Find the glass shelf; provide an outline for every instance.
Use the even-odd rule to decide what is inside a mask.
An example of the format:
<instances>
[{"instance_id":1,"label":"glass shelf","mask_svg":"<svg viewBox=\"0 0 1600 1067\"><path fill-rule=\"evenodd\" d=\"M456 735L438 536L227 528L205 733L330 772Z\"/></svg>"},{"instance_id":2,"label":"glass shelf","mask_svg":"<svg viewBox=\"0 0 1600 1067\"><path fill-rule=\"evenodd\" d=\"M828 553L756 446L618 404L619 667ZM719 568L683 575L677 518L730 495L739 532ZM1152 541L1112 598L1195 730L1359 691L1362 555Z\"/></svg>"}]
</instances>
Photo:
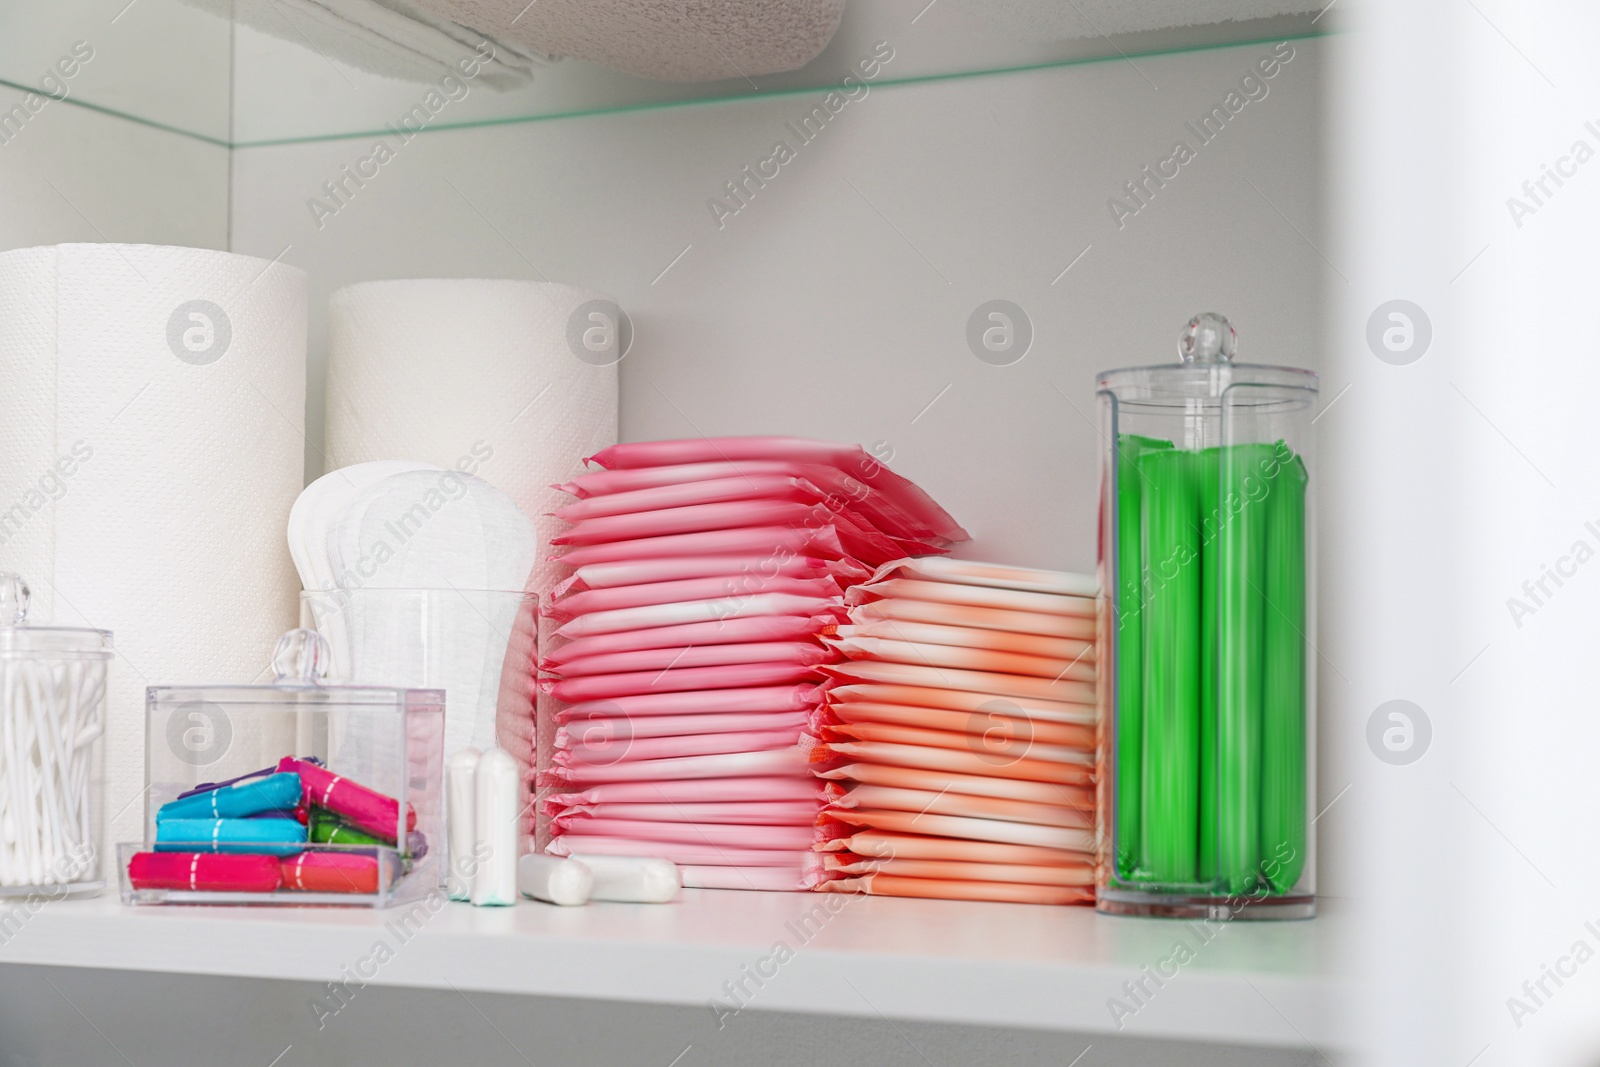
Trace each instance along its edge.
<instances>
[{"instance_id":1,"label":"glass shelf","mask_svg":"<svg viewBox=\"0 0 1600 1067\"><path fill-rule=\"evenodd\" d=\"M412 127L435 129L540 120L691 103L834 90L885 42L893 57L879 64L873 86L1109 60L1129 64L1136 84L1140 56L1312 34L1328 28L1313 12L1177 28L1051 40L996 20L966 0L852 0L830 45L800 71L703 83L658 82L622 74L583 60L561 59L535 68L532 82L506 92L467 80L433 97L433 108L418 111L438 84L374 75L312 47L307 39L289 40L253 28L271 19L288 19L294 8L283 0L193 0L235 12L232 21L179 0L57 0L47 4L8 4L0 12L0 82L21 90L46 91L67 101L222 145L245 147L383 134L410 115ZM73 62L74 47L94 53L88 61ZM1263 8L1293 6L1282 0L1262 0Z\"/></svg>"}]
</instances>

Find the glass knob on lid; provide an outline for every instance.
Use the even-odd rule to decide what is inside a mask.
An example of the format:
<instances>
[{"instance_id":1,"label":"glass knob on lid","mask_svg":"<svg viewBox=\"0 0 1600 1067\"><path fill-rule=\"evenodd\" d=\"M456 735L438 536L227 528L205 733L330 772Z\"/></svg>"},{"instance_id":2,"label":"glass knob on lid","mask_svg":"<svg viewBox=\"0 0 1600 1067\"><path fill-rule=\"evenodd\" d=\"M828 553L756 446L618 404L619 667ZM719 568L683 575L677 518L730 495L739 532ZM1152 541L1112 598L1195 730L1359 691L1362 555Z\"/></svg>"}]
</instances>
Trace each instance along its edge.
<instances>
[{"instance_id":1,"label":"glass knob on lid","mask_svg":"<svg viewBox=\"0 0 1600 1067\"><path fill-rule=\"evenodd\" d=\"M331 649L325 637L311 629L297 628L286 632L279 639L273 657L273 667L276 685L312 687L320 685L327 675Z\"/></svg>"},{"instance_id":2,"label":"glass knob on lid","mask_svg":"<svg viewBox=\"0 0 1600 1067\"><path fill-rule=\"evenodd\" d=\"M1203 312L1191 318L1182 331L1178 343L1180 359L1183 363L1231 363L1236 353L1237 343L1236 331L1225 316L1212 312Z\"/></svg>"},{"instance_id":3,"label":"glass knob on lid","mask_svg":"<svg viewBox=\"0 0 1600 1067\"><path fill-rule=\"evenodd\" d=\"M31 596L30 590L25 581L20 575L9 571L0 571L0 625L9 626L22 626L26 624Z\"/></svg>"}]
</instances>

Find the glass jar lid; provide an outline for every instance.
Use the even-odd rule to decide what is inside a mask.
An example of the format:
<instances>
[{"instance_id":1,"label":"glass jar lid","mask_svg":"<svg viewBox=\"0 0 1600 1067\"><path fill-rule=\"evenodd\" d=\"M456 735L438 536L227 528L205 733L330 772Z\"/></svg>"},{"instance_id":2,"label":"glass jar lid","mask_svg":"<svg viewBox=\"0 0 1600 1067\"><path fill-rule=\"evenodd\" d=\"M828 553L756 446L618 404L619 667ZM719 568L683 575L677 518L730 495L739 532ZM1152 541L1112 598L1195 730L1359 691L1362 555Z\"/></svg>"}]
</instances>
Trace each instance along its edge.
<instances>
[{"instance_id":1,"label":"glass jar lid","mask_svg":"<svg viewBox=\"0 0 1600 1067\"><path fill-rule=\"evenodd\" d=\"M1156 406L1195 400L1219 402L1225 393L1239 386L1318 392L1319 376L1313 371L1290 367L1235 362L1238 334L1226 317L1216 312L1204 312L1189 319L1178 339L1179 362L1117 369L1099 373L1096 380L1097 391L1110 392L1126 402L1142 402ZM1250 406L1251 400L1236 393L1234 402ZM1259 402L1272 403L1264 393Z\"/></svg>"},{"instance_id":2,"label":"glass jar lid","mask_svg":"<svg viewBox=\"0 0 1600 1067\"><path fill-rule=\"evenodd\" d=\"M113 648L112 631L82 627L31 626L27 621L31 598L31 592L25 580L14 572L0 570L0 655L43 655L55 657L110 658Z\"/></svg>"}]
</instances>

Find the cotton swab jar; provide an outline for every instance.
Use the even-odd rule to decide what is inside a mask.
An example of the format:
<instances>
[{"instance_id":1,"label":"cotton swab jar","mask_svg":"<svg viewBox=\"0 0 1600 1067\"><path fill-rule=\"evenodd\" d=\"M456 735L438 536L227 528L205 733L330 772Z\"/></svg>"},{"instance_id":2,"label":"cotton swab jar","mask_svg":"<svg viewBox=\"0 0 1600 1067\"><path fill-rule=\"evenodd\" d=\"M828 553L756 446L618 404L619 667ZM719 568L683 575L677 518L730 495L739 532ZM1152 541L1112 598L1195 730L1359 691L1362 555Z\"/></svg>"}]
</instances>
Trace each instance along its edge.
<instances>
[{"instance_id":1,"label":"cotton swab jar","mask_svg":"<svg viewBox=\"0 0 1600 1067\"><path fill-rule=\"evenodd\" d=\"M102 760L101 743L105 719L107 663L112 654L112 633L98 629L28 626L29 588L15 573L0 572L0 711L0 897L35 896L50 898L100 892L105 884L100 862Z\"/></svg>"},{"instance_id":2,"label":"cotton swab jar","mask_svg":"<svg viewBox=\"0 0 1600 1067\"><path fill-rule=\"evenodd\" d=\"M1102 857L1096 907L1108 913L1189 917L1304 918L1315 914L1312 818L1315 773L1314 420L1319 378L1308 370L1234 362L1235 331L1224 317L1206 313L1192 319L1180 338L1180 364L1106 371L1097 378L1103 440L1101 498L1102 737L1099 780Z\"/></svg>"}]
</instances>

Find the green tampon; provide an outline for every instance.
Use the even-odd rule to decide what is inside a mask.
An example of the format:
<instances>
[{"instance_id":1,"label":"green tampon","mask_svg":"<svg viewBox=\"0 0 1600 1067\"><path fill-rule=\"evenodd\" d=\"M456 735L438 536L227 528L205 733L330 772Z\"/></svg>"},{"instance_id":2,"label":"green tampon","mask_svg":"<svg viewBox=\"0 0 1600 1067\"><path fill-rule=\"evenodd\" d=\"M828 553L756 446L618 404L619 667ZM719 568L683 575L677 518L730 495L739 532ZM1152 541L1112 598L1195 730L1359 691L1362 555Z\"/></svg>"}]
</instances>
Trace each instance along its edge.
<instances>
[{"instance_id":1,"label":"green tampon","mask_svg":"<svg viewBox=\"0 0 1600 1067\"><path fill-rule=\"evenodd\" d=\"M345 824L335 816L320 810L314 809L310 812L308 827L310 841L314 843L364 845L384 845L382 841L375 837Z\"/></svg>"},{"instance_id":2,"label":"green tampon","mask_svg":"<svg viewBox=\"0 0 1600 1067\"><path fill-rule=\"evenodd\" d=\"M1297 883L1306 858L1306 675L1305 652L1306 599L1305 498L1308 478L1302 458L1292 454L1280 443L1280 467L1266 502L1265 609L1263 652L1261 839L1262 868L1274 892L1286 893Z\"/></svg>"},{"instance_id":3,"label":"green tampon","mask_svg":"<svg viewBox=\"0 0 1600 1067\"><path fill-rule=\"evenodd\" d=\"M1270 494L1273 446L1249 444L1223 447L1221 469L1222 514L1219 534L1217 688L1216 730L1217 810L1216 874L1227 893L1242 894L1254 885L1260 860L1261 726L1266 507Z\"/></svg>"},{"instance_id":4,"label":"green tampon","mask_svg":"<svg viewBox=\"0 0 1600 1067\"><path fill-rule=\"evenodd\" d=\"M1193 453L1177 450L1148 452L1137 461L1144 478L1143 547L1148 596L1144 607L1144 710L1141 871L1163 883L1191 883L1195 880L1197 855L1199 719L1199 628L1200 572L1197 497Z\"/></svg>"},{"instance_id":5,"label":"green tampon","mask_svg":"<svg viewBox=\"0 0 1600 1067\"><path fill-rule=\"evenodd\" d=\"M1148 450L1172 450L1171 442L1127 434L1117 435L1117 589L1115 649L1117 731L1115 777L1115 853L1118 878L1130 879L1139 866L1141 807L1143 624L1141 609L1144 598L1142 558L1141 499L1144 493L1137 458Z\"/></svg>"},{"instance_id":6,"label":"green tampon","mask_svg":"<svg viewBox=\"0 0 1600 1067\"><path fill-rule=\"evenodd\" d=\"M1199 451L1195 457L1201 562L1200 643L1199 807L1197 881L1208 884L1216 877L1217 756L1216 733L1217 728L1218 580L1219 569L1220 495L1222 451L1216 447Z\"/></svg>"}]
</instances>

